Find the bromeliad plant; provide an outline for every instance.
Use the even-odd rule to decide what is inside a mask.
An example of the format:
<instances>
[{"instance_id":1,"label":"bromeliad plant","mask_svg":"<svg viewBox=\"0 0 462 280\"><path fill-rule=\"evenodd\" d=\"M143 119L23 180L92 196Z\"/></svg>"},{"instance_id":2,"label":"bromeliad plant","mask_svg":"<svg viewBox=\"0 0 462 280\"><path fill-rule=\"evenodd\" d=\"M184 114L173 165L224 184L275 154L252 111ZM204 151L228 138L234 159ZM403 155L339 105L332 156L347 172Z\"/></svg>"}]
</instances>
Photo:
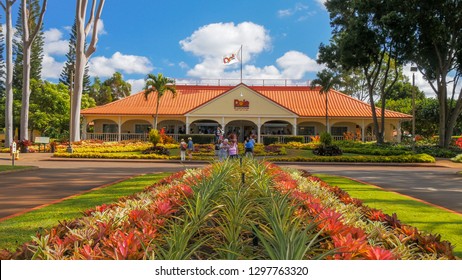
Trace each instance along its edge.
<instances>
[{"instance_id":1,"label":"bromeliad plant","mask_svg":"<svg viewBox=\"0 0 462 280\"><path fill-rule=\"evenodd\" d=\"M330 186L306 173L294 170L284 170L272 164L245 158L242 162L231 160L218 162L201 169L190 169L173 175L137 194L110 205L102 205L86 211L83 218L68 222L64 221L54 228L37 236L14 253L4 251L0 255L2 259L231 259L383 259L453 259L452 248L448 242L441 241L439 236L425 234L410 226L402 224L395 215L387 215L379 210L368 208L339 188Z\"/></svg>"}]
</instances>

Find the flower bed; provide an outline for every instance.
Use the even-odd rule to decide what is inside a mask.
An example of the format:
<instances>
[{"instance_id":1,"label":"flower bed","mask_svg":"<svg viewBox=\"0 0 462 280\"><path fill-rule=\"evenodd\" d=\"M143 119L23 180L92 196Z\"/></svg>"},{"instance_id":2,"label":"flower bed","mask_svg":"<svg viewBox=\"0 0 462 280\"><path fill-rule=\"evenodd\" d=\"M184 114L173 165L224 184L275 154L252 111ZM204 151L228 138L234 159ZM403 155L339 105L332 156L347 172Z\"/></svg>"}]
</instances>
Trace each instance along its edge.
<instances>
[{"instance_id":1,"label":"flower bed","mask_svg":"<svg viewBox=\"0 0 462 280\"><path fill-rule=\"evenodd\" d=\"M381 163L435 163L435 158L426 154L417 154L415 155L410 155L388 156L333 156L329 157L315 156L310 158L304 157L281 157L268 159L269 161L284 162L358 162Z\"/></svg>"},{"instance_id":2,"label":"flower bed","mask_svg":"<svg viewBox=\"0 0 462 280\"><path fill-rule=\"evenodd\" d=\"M143 192L123 199L111 205L102 205L84 212L86 216L75 221L63 222L42 235L38 234L32 241L24 245L16 252L1 251L0 258L5 259L454 259L451 245L437 236L422 233L418 229L401 223L395 215L389 215L362 205L361 201L352 198L339 188L330 186L320 180L300 171L285 171L273 164L244 159L243 164L232 160L213 164L201 169L189 170L177 173L148 188Z\"/></svg>"}]
</instances>

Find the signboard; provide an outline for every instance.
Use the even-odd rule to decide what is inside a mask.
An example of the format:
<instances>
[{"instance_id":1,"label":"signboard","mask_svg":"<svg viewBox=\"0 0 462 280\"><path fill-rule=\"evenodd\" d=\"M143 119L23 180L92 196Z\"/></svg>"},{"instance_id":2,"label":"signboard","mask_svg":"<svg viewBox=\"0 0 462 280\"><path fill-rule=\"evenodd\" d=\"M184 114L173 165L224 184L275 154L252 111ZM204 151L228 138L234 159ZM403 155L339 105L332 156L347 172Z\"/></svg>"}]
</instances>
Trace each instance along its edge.
<instances>
[{"instance_id":1,"label":"signboard","mask_svg":"<svg viewBox=\"0 0 462 280\"><path fill-rule=\"evenodd\" d=\"M16 144L16 142L13 142L12 145L12 153L15 153L17 149Z\"/></svg>"},{"instance_id":2,"label":"signboard","mask_svg":"<svg viewBox=\"0 0 462 280\"><path fill-rule=\"evenodd\" d=\"M234 109L237 110L248 110L250 106L250 105L249 101L245 100L246 99L241 100L237 99L234 99Z\"/></svg>"}]
</instances>

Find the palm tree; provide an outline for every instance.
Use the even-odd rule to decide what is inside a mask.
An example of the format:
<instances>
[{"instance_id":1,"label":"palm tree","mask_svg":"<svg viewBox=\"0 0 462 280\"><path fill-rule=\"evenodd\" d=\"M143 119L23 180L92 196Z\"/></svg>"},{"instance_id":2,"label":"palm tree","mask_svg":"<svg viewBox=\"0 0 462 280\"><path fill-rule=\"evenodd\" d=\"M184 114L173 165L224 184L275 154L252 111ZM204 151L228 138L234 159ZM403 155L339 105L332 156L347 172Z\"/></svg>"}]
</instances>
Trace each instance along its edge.
<instances>
[{"instance_id":1,"label":"palm tree","mask_svg":"<svg viewBox=\"0 0 462 280\"><path fill-rule=\"evenodd\" d=\"M336 85L340 85L341 81L339 77L332 71L327 69L323 69L323 70L317 73L317 78L311 81L311 87L320 86L319 93L321 94L325 94L325 99L326 121L326 132L330 133L329 132L328 111L328 94L331 89Z\"/></svg>"},{"instance_id":2,"label":"palm tree","mask_svg":"<svg viewBox=\"0 0 462 280\"><path fill-rule=\"evenodd\" d=\"M157 76L153 74L148 74L146 78L145 87L145 99L147 100L150 93L157 92L157 98L155 118L155 124L154 129L157 129L158 111L161 97L167 92L172 92L173 98L177 96L176 95L175 80L164 76L160 73L158 73Z\"/></svg>"}]
</instances>

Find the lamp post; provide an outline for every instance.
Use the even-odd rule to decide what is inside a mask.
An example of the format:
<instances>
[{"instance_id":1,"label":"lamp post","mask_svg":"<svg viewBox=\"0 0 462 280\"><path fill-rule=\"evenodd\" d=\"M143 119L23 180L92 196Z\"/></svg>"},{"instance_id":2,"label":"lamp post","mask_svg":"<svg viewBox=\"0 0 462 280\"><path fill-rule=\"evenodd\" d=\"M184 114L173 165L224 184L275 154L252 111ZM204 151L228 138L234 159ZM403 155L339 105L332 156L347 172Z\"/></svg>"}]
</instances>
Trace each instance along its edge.
<instances>
[{"instance_id":1,"label":"lamp post","mask_svg":"<svg viewBox=\"0 0 462 280\"><path fill-rule=\"evenodd\" d=\"M70 105L70 114L69 133L69 139L68 146L66 150L67 153L73 153L73 149L71 143L71 139L72 139L71 135L72 127L72 108L73 88L73 82L74 68L74 64L72 63L69 68L69 85Z\"/></svg>"},{"instance_id":2,"label":"lamp post","mask_svg":"<svg viewBox=\"0 0 462 280\"><path fill-rule=\"evenodd\" d=\"M413 66L411 66L410 70L412 73L412 87L413 85L412 92L412 138L412 151L415 152L416 137L415 132L415 72L417 72L417 67Z\"/></svg>"}]
</instances>

